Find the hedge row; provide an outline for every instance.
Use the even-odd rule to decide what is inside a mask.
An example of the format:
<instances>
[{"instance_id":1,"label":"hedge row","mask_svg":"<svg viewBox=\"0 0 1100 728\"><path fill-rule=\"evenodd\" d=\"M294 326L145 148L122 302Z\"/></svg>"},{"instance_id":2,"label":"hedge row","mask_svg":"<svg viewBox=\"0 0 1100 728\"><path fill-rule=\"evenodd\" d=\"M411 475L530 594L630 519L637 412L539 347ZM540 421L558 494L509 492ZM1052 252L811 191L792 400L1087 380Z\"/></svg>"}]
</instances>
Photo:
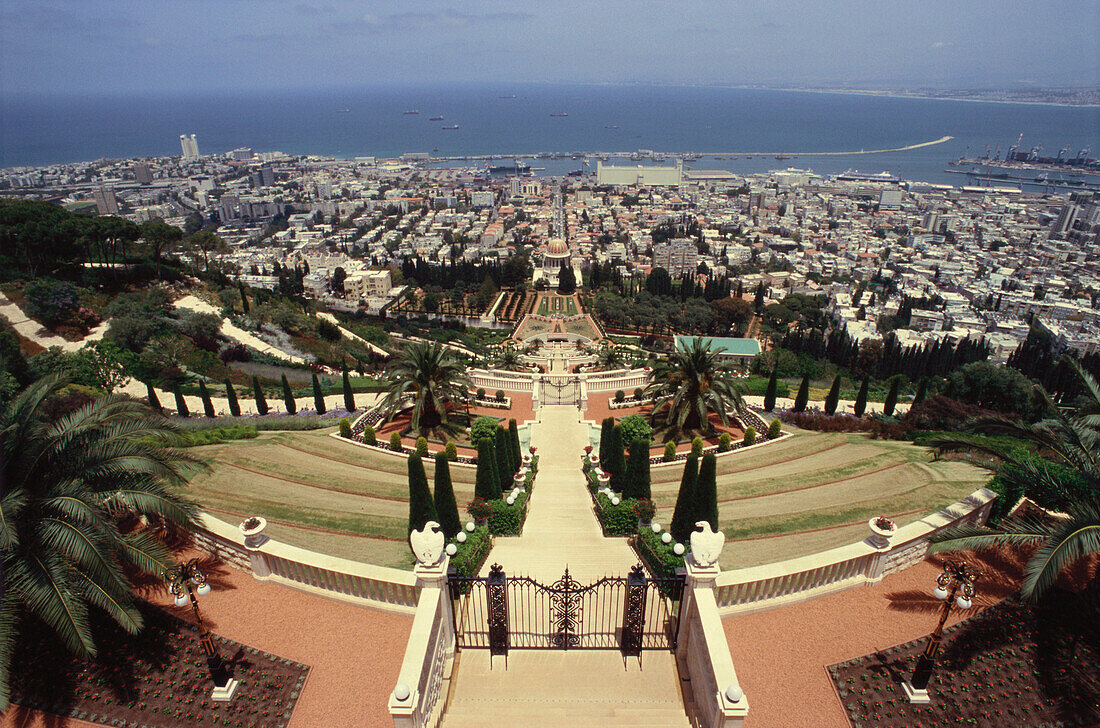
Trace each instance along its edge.
<instances>
[{"instance_id":1,"label":"hedge row","mask_svg":"<svg viewBox=\"0 0 1100 728\"><path fill-rule=\"evenodd\" d=\"M465 543L455 543L458 549L455 555L450 559L450 566L455 568L458 575L468 577L476 576L479 572L490 551L492 544L492 539L488 528L484 526L479 526L472 532L467 532L467 539Z\"/></svg>"},{"instance_id":2,"label":"hedge row","mask_svg":"<svg viewBox=\"0 0 1100 728\"><path fill-rule=\"evenodd\" d=\"M516 497L513 505L509 505L505 499L490 501L492 512L488 519L488 529L494 535L505 535L509 536L521 534L527 513L528 493L521 493Z\"/></svg>"},{"instance_id":3,"label":"hedge row","mask_svg":"<svg viewBox=\"0 0 1100 728\"><path fill-rule=\"evenodd\" d=\"M636 500L627 498L622 498L617 506L612 504L610 498L604 493L595 493L596 514L602 526L604 536L629 536L636 532L638 519L634 507Z\"/></svg>"},{"instance_id":4,"label":"hedge row","mask_svg":"<svg viewBox=\"0 0 1100 728\"><path fill-rule=\"evenodd\" d=\"M676 569L684 566L684 558L674 553L673 548L675 541L669 544L665 544L661 541L660 534L654 533L650 528L642 528L634 542L635 548L641 558L656 577L675 577Z\"/></svg>"}]
</instances>

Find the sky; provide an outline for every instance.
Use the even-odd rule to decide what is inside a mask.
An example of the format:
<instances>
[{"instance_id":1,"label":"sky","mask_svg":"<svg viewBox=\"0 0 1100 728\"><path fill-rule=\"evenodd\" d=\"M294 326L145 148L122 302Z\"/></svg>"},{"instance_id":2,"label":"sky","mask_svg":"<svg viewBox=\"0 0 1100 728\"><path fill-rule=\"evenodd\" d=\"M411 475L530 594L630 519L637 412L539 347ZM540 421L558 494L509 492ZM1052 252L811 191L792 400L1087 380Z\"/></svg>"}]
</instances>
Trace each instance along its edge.
<instances>
[{"instance_id":1,"label":"sky","mask_svg":"<svg viewBox=\"0 0 1100 728\"><path fill-rule=\"evenodd\" d=\"M967 88L1043 85L1100 86L1100 1L877 0L873 2L805 0L580 0L448 2L341 0L0 0L0 94L242 91L378 84L480 82L691 83L880 87L929 86Z\"/></svg>"}]
</instances>

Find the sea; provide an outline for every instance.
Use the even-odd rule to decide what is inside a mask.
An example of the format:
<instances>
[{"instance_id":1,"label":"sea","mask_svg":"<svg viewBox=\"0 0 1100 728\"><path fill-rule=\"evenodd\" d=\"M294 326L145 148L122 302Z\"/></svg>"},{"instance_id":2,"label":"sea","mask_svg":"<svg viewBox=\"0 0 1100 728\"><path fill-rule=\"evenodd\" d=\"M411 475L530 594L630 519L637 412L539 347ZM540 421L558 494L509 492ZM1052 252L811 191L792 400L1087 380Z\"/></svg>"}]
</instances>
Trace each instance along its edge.
<instances>
[{"instance_id":1,"label":"sea","mask_svg":"<svg viewBox=\"0 0 1100 728\"><path fill-rule=\"evenodd\" d=\"M966 176L947 172L952 160L1007 150L1022 134L1021 152L1039 146L1041 155L1054 156L1065 146L1070 157L1089 147L1091 156L1100 157L1100 107L947 100L843 93L694 86L533 84L415 84L274 91L58 96L5 96L0 104L0 168L180 154L179 135L195 133L202 154L221 153L235 148L352 158L362 156L395 157L407 152L428 152L434 156L489 155L524 158L536 174L553 175L595 170L581 159L531 159L536 154L652 151L708 155L688 164L695 169L722 169L745 174L793 167L823 174L888 171L903 178L957 186L971 183ZM903 151L855 154L861 151L902 148L947 137L950 141Z\"/></svg>"}]
</instances>

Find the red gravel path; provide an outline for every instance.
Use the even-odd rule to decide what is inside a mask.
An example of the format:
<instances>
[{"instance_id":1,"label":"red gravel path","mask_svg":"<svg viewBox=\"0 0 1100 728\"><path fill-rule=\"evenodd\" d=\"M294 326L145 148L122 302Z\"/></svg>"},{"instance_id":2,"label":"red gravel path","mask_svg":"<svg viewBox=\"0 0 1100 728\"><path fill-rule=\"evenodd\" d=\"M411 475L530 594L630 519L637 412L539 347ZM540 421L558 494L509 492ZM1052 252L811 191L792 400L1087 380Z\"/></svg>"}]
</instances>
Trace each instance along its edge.
<instances>
[{"instance_id":1,"label":"red gravel path","mask_svg":"<svg viewBox=\"0 0 1100 728\"><path fill-rule=\"evenodd\" d=\"M902 572L888 577L875 587L860 587L799 604L744 616L727 617L723 622L740 683L748 696L750 707L746 728L847 728L850 724L824 667L927 635L934 628L941 603L930 594L941 570L936 556ZM1021 561L1018 557L993 555L980 559L968 553L967 561L983 571L973 609L963 613L953 609L950 625L1013 594L1019 586ZM1095 562L1086 570L1096 570Z\"/></svg>"},{"instance_id":2,"label":"red gravel path","mask_svg":"<svg viewBox=\"0 0 1100 728\"><path fill-rule=\"evenodd\" d=\"M307 594L288 587L256 581L248 572L213 564L207 559L203 567L215 589L199 603L211 630L255 648L310 665L311 671L288 728L387 728L393 725L386 708L389 694L396 682L413 618L394 615ZM12 707L0 720L0 728L80 728L99 725ZM163 593L146 597L163 606L169 604ZM168 609L188 619L189 615L172 607Z\"/></svg>"}]
</instances>

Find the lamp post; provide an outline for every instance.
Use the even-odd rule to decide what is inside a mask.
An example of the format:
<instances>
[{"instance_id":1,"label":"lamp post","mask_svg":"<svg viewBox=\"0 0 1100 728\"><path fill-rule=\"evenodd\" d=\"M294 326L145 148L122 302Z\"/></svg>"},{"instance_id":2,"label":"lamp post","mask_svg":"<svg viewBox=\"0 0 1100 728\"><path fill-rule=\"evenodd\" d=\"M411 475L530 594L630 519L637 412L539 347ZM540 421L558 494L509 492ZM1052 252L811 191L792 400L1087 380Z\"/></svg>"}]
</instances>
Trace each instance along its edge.
<instances>
[{"instance_id":1,"label":"lamp post","mask_svg":"<svg viewBox=\"0 0 1100 728\"><path fill-rule=\"evenodd\" d=\"M201 617L198 607L196 594L203 597L210 592L211 588L205 576L198 566L198 559L194 558L186 563L166 570L162 575L168 583L177 607L183 607L190 603L197 623L200 629L201 641L205 654L210 676L215 686L212 695L213 701L226 702L232 699L238 684L237 680L232 678L214 643L210 633Z\"/></svg>"},{"instance_id":2,"label":"lamp post","mask_svg":"<svg viewBox=\"0 0 1100 728\"><path fill-rule=\"evenodd\" d=\"M964 562L947 561L944 570L937 578L937 586L933 593L936 598L944 601L938 624L930 636L926 648L918 660L911 679L903 684L904 691L912 703L927 703L931 701L927 688L933 673L936 656L942 640L943 628L952 608L953 603L961 610L969 609L975 592L974 583L982 576L981 572L973 570Z\"/></svg>"}]
</instances>

